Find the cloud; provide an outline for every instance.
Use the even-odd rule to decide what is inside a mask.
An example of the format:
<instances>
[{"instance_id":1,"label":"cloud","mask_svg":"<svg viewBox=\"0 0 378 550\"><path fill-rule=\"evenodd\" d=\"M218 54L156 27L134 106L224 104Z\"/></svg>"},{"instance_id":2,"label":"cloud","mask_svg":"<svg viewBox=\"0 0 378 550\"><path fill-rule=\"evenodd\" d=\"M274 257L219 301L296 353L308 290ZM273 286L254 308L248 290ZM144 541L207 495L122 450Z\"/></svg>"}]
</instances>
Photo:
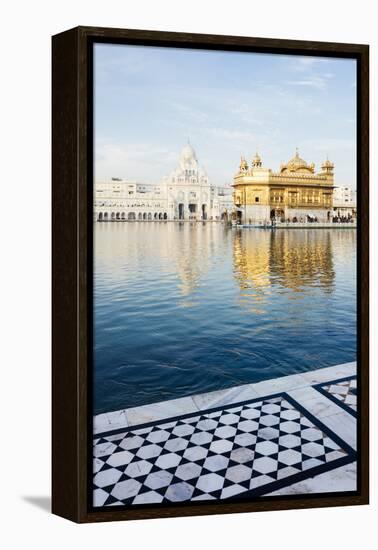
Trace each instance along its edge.
<instances>
[{"instance_id":1,"label":"cloud","mask_svg":"<svg viewBox=\"0 0 378 550\"><path fill-rule=\"evenodd\" d=\"M290 57L289 68L291 71L298 72L307 72L312 71L320 65L328 64L330 59L320 57L302 56L296 56L294 57Z\"/></svg>"},{"instance_id":2,"label":"cloud","mask_svg":"<svg viewBox=\"0 0 378 550\"><path fill-rule=\"evenodd\" d=\"M323 161L327 152L337 164L337 173L344 182L355 178L353 146L354 89L355 75L351 60L329 59L310 56L257 56L224 54L209 52L200 56L190 51L116 47L103 53L98 58L99 71L96 119L96 131L101 139L96 142L96 177L123 177L144 182L157 182L176 167L181 148L189 137L196 150L200 163L204 163L213 182L221 183L231 180L241 152L249 159L258 148L265 165L274 168L291 156L297 144L306 159L318 163ZM327 92L332 86L332 94Z\"/></svg>"},{"instance_id":3,"label":"cloud","mask_svg":"<svg viewBox=\"0 0 378 550\"><path fill-rule=\"evenodd\" d=\"M213 127L209 127L205 129L207 133L215 137L219 138L223 140L229 140L233 141L237 140L238 142L242 141L255 142L257 137L256 133L246 130L242 130L225 128Z\"/></svg>"},{"instance_id":4,"label":"cloud","mask_svg":"<svg viewBox=\"0 0 378 550\"><path fill-rule=\"evenodd\" d=\"M317 90L324 90L327 88L330 81L334 76L333 72L323 70L325 65L329 64L329 60L323 58L302 56L293 58L289 64L289 72L302 74L300 78L290 79L285 82L288 86L298 86L311 88Z\"/></svg>"},{"instance_id":5,"label":"cloud","mask_svg":"<svg viewBox=\"0 0 378 550\"><path fill-rule=\"evenodd\" d=\"M324 90L328 87L329 81L333 75L329 73L326 73L322 75L312 75L302 79L286 81L286 84L292 86L301 86L308 87L319 90Z\"/></svg>"},{"instance_id":6,"label":"cloud","mask_svg":"<svg viewBox=\"0 0 378 550\"><path fill-rule=\"evenodd\" d=\"M177 152L166 147L159 147L145 143L141 144L130 143L114 144L99 141L96 143L95 152L96 163L95 170L97 179L104 179L112 177L121 177L130 180L140 180L141 170L143 173L143 181L148 182L154 182L159 181L162 177L170 172L177 162L178 155Z\"/></svg>"},{"instance_id":7,"label":"cloud","mask_svg":"<svg viewBox=\"0 0 378 550\"><path fill-rule=\"evenodd\" d=\"M356 151L356 142L354 139L340 138L331 138L323 137L325 138L310 139L306 139L302 141L303 145L312 150L317 151L323 151L327 153L334 152Z\"/></svg>"}]
</instances>

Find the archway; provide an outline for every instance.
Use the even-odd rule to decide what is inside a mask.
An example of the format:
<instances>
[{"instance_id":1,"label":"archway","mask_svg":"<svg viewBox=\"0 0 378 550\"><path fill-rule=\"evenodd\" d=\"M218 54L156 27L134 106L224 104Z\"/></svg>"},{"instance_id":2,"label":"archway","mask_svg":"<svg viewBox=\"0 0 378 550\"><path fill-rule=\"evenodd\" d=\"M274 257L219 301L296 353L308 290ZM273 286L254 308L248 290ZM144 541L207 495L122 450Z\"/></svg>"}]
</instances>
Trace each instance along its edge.
<instances>
[{"instance_id":1,"label":"archway","mask_svg":"<svg viewBox=\"0 0 378 550\"><path fill-rule=\"evenodd\" d=\"M108 214L106 211L103 216L104 221L108 221Z\"/></svg>"},{"instance_id":2,"label":"archway","mask_svg":"<svg viewBox=\"0 0 378 550\"><path fill-rule=\"evenodd\" d=\"M115 219L115 214L113 211L111 214L111 220L114 221Z\"/></svg>"},{"instance_id":3,"label":"archway","mask_svg":"<svg viewBox=\"0 0 378 550\"><path fill-rule=\"evenodd\" d=\"M119 221L120 219L120 214L118 211L116 214L116 220Z\"/></svg>"},{"instance_id":4,"label":"archway","mask_svg":"<svg viewBox=\"0 0 378 550\"><path fill-rule=\"evenodd\" d=\"M135 221L136 217L135 219L135 213L133 212L129 212L128 215L128 220L131 221Z\"/></svg>"},{"instance_id":5,"label":"archway","mask_svg":"<svg viewBox=\"0 0 378 550\"><path fill-rule=\"evenodd\" d=\"M145 213L143 213L143 220L146 220L147 218L147 214Z\"/></svg>"},{"instance_id":6,"label":"archway","mask_svg":"<svg viewBox=\"0 0 378 550\"><path fill-rule=\"evenodd\" d=\"M273 209L272 209L270 214L270 218L273 219L279 220L284 219L285 213L284 215L284 210L280 208L275 208Z\"/></svg>"},{"instance_id":7,"label":"archway","mask_svg":"<svg viewBox=\"0 0 378 550\"><path fill-rule=\"evenodd\" d=\"M167 213L164 213L164 220L167 220Z\"/></svg>"},{"instance_id":8,"label":"archway","mask_svg":"<svg viewBox=\"0 0 378 550\"><path fill-rule=\"evenodd\" d=\"M139 213L138 216L138 220L141 221L142 219L142 213Z\"/></svg>"},{"instance_id":9,"label":"archway","mask_svg":"<svg viewBox=\"0 0 378 550\"><path fill-rule=\"evenodd\" d=\"M163 215L161 214L163 213L159 213L158 217L160 221L161 220L162 220Z\"/></svg>"},{"instance_id":10,"label":"archway","mask_svg":"<svg viewBox=\"0 0 378 550\"><path fill-rule=\"evenodd\" d=\"M179 220L183 220L184 218L184 205L185 204L181 203L178 205L179 215Z\"/></svg>"},{"instance_id":11,"label":"archway","mask_svg":"<svg viewBox=\"0 0 378 550\"><path fill-rule=\"evenodd\" d=\"M103 219L103 214L101 211L98 216L98 221L100 221L100 223Z\"/></svg>"},{"instance_id":12,"label":"archway","mask_svg":"<svg viewBox=\"0 0 378 550\"><path fill-rule=\"evenodd\" d=\"M207 215L206 204L202 204L202 218L203 220L207 220Z\"/></svg>"},{"instance_id":13,"label":"archway","mask_svg":"<svg viewBox=\"0 0 378 550\"><path fill-rule=\"evenodd\" d=\"M125 212L122 212L121 217L121 218L124 222L126 218L126 216Z\"/></svg>"},{"instance_id":14,"label":"archway","mask_svg":"<svg viewBox=\"0 0 378 550\"><path fill-rule=\"evenodd\" d=\"M150 213L148 213L148 220L152 220L152 214Z\"/></svg>"}]
</instances>

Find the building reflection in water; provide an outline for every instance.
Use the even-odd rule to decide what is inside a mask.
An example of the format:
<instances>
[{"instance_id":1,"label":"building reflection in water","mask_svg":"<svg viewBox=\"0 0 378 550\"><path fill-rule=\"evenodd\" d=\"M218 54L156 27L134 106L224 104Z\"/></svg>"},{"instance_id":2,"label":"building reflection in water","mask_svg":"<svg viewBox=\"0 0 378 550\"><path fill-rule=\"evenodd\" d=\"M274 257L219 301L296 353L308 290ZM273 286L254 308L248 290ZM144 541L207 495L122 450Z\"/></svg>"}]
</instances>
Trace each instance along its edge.
<instances>
[{"instance_id":1,"label":"building reflection in water","mask_svg":"<svg viewBox=\"0 0 378 550\"><path fill-rule=\"evenodd\" d=\"M354 360L356 352L356 238L354 229L256 230L229 228L217 223L136 222L132 223L96 223L94 238L94 406L97 413L220 389Z\"/></svg>"},{"instance_id":2,"label":"building reflection in water","mask_svg":"<svg viewBox=\"0 0 378 550\"><path fill-rule=\"evenodd\" d=\"M200 285L202 280L208 272L210 268L215 249L219 243L217 238L219 233L215 228L214 224L207 224L187 223L183 222L178 224L167 224L167 249L171 262L166 264L166 268L170 268L176 273L179 290L182 297L189 298ZM180 305L188 307L193 304L189 301L182 301Z\"/></svg>"},{"instance_id":3,"label":"building reflection in water","mask_svg":"<svg viewBox=\"0 0 378 550\"><path fill-rule=\"evenodd\" d=\"M234 275L240 287L242 297L247 298L255 302L264 302L265 298L273 292L283 292L290 291L294 298L299 298L316 287L320 287L326 294L332 292L335 276L333 260L332 242L330 230L312 230L291 230L286 231L258 230L254 231L236 230L233 245L233 253Z\"/></svg>"},{"instance_id":4,"label":"building reflection in water","mask_svg":"<svg viewBox=\"0 0 378 550\"><path fill-rule=\"evenodd\" d=\"M147 271L154 273L161 272L165 280L175 285L181 298L190 298L201 285L204 278L216 278L216 274L211 275L211 270L217 269L217 263L226 263L231 252L233 273L243 296L249 297L256 302L262 301L273 292L284 290L300 295L315 287L320 287L325 292L332 292L335 276L333 247L339 243L341 250L349 250L343 244L344 235L350 242L351 233L335 230L229 230L216 224L164 223L136 224L127 224L127 233L125 224L101 224L96 228L95 249L95 260L97 268L108 280L109 284L145 276ZM105 273L101 268L101 263L106 265ZM191 305L188 301L181 305Z\"/></svg>"},{"instance_id":5,"label":"building reflection in water","mask_svg":"<svg viewBox=\"0 0 378 550\"><path fill-rule=\"evenodd\" d=\"M156 278L157 273L161 272L161 284L165 282L176 288L178 301L182 307L190 307L194 304L190 299L214 266L216 260L230 254L230 244L231 232L223 226L213 223L169 223L154 222L150 223L125 223L97 224L95 235L95 272L102 274L98 284L117 285L132 283L137 279L142 280L150 276Z\"/></svg>"}]
</instances>

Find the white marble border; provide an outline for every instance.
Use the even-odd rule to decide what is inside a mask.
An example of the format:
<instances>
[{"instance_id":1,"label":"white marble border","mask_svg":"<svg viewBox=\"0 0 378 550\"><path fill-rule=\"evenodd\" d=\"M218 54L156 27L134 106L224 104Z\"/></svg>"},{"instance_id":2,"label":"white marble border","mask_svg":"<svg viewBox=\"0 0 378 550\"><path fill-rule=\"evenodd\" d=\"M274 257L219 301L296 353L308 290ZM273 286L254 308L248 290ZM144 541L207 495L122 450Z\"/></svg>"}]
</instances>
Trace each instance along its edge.
<instances>
[{"instance_id":1,"label":"white marble border","mask_svg":"<svg viewBox=\"0 0 378 550\"><path fill-rule=\"evenodd\" d=\"M288 392L292 397L344 438L350 445L355 446L355 424L350 415L311 387L313 385L356 374L356 362L352 362L260 382L253 384L248 384L211 392L140 406L97 415L93 418L94 434L127 427L190 413L197 413L202 410L243 401L281 392Z\"/></svg>"}]
</instances>

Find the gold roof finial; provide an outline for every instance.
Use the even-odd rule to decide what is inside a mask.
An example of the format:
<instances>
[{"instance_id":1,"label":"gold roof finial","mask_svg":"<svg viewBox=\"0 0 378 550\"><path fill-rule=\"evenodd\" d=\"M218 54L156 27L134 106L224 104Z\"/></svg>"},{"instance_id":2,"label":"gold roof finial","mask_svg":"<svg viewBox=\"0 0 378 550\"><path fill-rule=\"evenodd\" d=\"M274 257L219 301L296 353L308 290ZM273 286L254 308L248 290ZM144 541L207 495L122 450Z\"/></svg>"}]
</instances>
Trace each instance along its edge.
<instances>
[{"instance_id":1,"label":"gold roof finial","mask_svg":"<svg viewBox=\"0 0 378 550\"><path fill-rule=\"evenodd\" d=\"M254 157L252 161L252 166L256 168L256 167L259 168L263 165L262 164L261 158L256 150L255 156Z\"/></svg>"},{"instance_id":2,"label":"gold roof finial","mask_svg":"<svg viewBox=\"0 0 378 550\"><path fill-rule=\"evenodd\" d=\"M239 164L240 170L246 170L247 168L247 163L243 154L241 154L240 157L240 166Z\"/></svg>"}]
</instances>

